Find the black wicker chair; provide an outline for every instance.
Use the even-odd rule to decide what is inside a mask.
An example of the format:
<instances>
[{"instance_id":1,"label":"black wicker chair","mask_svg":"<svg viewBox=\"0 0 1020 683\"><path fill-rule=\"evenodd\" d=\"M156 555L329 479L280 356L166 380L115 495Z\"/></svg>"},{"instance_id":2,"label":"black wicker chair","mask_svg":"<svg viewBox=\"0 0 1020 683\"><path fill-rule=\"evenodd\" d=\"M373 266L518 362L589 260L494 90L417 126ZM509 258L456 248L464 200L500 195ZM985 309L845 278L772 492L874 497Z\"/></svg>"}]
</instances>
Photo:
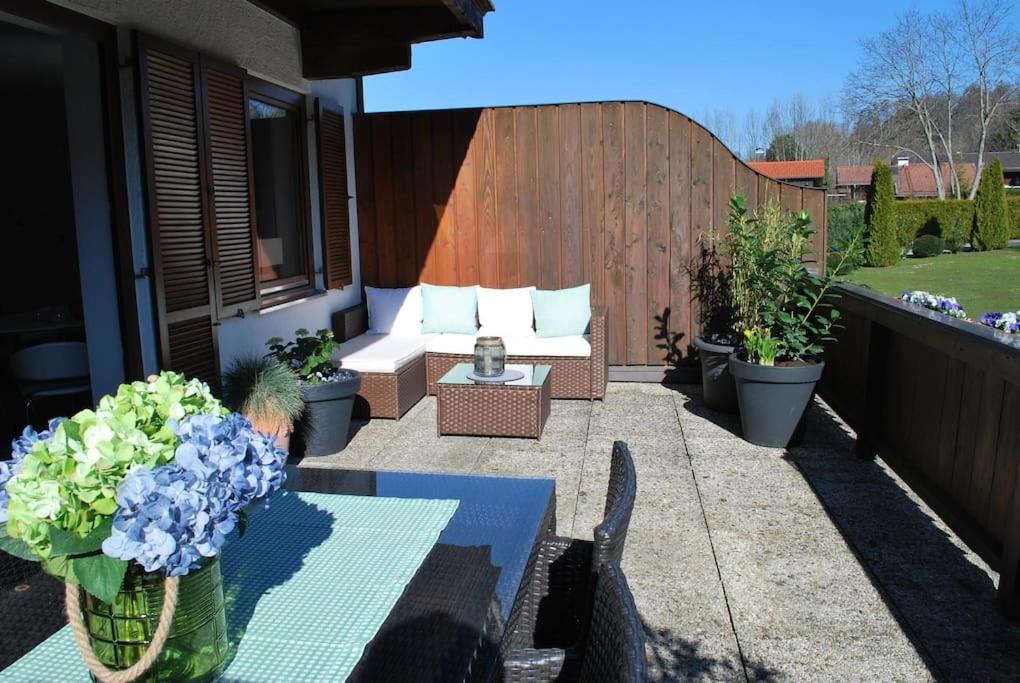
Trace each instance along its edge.
<instances>
[{"instance_id":1,"label":"black wicker chair","mask_svg":"<svg viewBox=\"0 0 1020 683\"><path fill-rule=\"evenodd\" d=\"M598 568L609 563L620 564L636 495L636 471L628 446L618 440L613 446L610 477L603 520L594 530L594 542L551 536L541 542L521 609L511 626L510 645L516 650L576 647L586 629L592 608L592 593Z\"/></svg>"},{"instance_id":2,"label":"black wicker chair","mask_svg":"<svg viewBox=\"0 0 1020 683\"><path fill-rule=\"evenodd\" d=\"M510 682L566 681L580 680L586 683L640 683L646 680L647 670L644 635L641 622L623 572L617 562L611 562L601 566L598 571L589 630L584 639L579 658L577 648L528 648L511 651L505 659L503 667L503 680Z\"/></svg>"}]
</instances>

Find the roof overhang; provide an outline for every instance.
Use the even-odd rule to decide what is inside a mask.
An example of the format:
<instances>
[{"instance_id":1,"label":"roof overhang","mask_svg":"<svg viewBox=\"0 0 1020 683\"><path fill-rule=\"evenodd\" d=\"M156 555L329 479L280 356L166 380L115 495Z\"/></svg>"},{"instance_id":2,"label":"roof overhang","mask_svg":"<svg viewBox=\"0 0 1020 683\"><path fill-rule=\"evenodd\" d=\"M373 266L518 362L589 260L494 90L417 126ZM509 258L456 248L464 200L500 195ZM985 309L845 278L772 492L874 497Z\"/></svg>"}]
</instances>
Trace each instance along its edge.
<instances>
[{"instance_id":1,"label":"roof overhang","mask_svg":"<svg viewBox=\"0 0 1020 683\"><path fill-rule=\"evenodd\" d=\"M304 77L310 80L360 76L409 69L411 64L411 44L457 37L483 38L484 15L494 9L491 0L248 0L254 4L300 29Z\"/></svg>"}]
</instances>

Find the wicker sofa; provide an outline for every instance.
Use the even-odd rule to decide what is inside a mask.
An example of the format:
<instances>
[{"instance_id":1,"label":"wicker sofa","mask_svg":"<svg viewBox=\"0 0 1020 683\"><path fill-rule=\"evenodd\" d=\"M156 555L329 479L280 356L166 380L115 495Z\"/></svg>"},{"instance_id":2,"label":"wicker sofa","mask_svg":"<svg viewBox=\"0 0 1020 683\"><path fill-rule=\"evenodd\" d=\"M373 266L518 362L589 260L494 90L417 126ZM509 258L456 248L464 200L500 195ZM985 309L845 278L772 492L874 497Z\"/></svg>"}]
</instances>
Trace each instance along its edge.
<instances>
[{"instance_id":1,"label":"wicker sofa","mask_svg":"<svg viewBox=\"0 0 1020 683\"><path fill-rule=\"evenodd\" d=\"M364 304L333 313L332 326L337 339L342 343L340 364L360 371L364 379L355 404L355 415L398 419L427 394L435 394L439 379L457 363L472 361L474 337L469 335L423 335L417 338L382 339L388 335L367 335L367 311ZM507 338L507 362L519 364L546 364L552 367L550 382L551 398L592 400L604 398L608 373L605 306L593 306L590 333L583 338L524 340L516 343Z\"/></svg>"}]
</instances>

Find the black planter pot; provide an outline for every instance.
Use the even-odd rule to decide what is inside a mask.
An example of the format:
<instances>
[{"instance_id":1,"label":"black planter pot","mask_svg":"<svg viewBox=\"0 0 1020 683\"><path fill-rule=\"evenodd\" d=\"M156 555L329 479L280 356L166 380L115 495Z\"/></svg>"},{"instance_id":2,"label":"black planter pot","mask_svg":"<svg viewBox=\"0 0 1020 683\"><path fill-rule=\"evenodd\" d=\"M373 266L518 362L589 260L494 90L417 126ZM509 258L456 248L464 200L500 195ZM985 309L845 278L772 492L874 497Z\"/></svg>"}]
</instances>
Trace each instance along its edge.
<instances>
[{"instance_id":1,"label":"black planter pot","mask_svg":"<svg viewBox=\"0 0 1020 683\"><path fill-rule=\"evenodd\" d=\"M824 362L793 366L763 366L749 363L743 360L735 353L730 357L729 366L735 381L744 439L756 445L771 447L785 447L790 444L813 397L815 389L824 369Z\"/></svg>"},{"instance_id":2,"label":"black planter pot","mask_svg":"<svg viewBox=\"0 0 1020 683\"><path fill-rule=\"evenodd\" d=\"M351 418L355 396L360 388L362 379L359 373L348 370L353 375L340 381L318 384L304 384L303 389L305 401L305 411L296 426L291 446L291 452L296 455L310 457L330 455L342 451L347 445Z\"/></svg>"},{"instance_id":3,"label":"black planter pot","mask_svg":"<svg viewBox=\"0 0 1020 683\"><path fill-rule=\"evenodd\" d=\"M738 410L738 403L734 381L729 369L729 358L735 351L735 346L719 343L712 343L701 337L695 337L694 346L698 349L700 358L704 404L714 410L735 414Z\"/></svg>"}]
</instances>

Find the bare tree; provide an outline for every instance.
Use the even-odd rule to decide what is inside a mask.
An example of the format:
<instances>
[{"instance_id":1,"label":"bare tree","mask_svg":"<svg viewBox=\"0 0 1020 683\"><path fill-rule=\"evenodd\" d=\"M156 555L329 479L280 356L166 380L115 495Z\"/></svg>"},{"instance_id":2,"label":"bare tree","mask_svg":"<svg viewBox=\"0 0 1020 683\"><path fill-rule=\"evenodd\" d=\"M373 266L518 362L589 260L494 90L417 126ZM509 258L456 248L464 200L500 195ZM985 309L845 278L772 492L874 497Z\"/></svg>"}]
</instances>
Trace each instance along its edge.
<instances>
[{"instance_id":1,"label":"bare tree","mask_svg":"<svg viewBox=\"0 0 1020 683\"><path fill-rule=\"evenodd\" d=\"M962 55L958 48L957 31L957 24L953 16L945 14L935 14L929 19L930 25L929 33L933 58L933 77L939 93L937 99L942 102L940 122L935 128L950 168L950 178L951 190L955 198L960 199L962 193L954 149L954 127L956 110L960 101L958 90L960 84L962 68Z\"/></svg>"},{"instance_id":2,"label":"bare tree","mask_svg":"<svg viewBox=\"0 0 1020 683\"><path fill-rule=\"evenodd\" d=\"M958 27L956 34L958 44L970 63L979 98L978 122L980 131L978 142L975 179L980 176L984 161L984 153L990 126L1002 104L1014 94L1014 89L1005 85L1015 83L1020 55L1020 40L1010 22L1015 3L1009 1L975 0L960 0L955 16ZM975 198L978 184L975 180L970 188L969 199Z\"/></svg>"},{"instance_id":3,"label":"bare tree","mask_svg":"<svg viewBox=\"0 0 1020 683\"><path fill-rule=\"evenodd\" d=\"M858 70L849 77L847 88L859 101L861 114L871 111L905 108L912 113L922 134L923 147L921 151L900 141L892 143L894 147L915 157L932 170L939 199L945 199L945 188L940 170L937 149L939 134L935 110L937 86L934 62L931 55L932 33L931 21L914 8L900 16L893 28L862 42L862 61Z\"/></svg>"}]
</instances>

